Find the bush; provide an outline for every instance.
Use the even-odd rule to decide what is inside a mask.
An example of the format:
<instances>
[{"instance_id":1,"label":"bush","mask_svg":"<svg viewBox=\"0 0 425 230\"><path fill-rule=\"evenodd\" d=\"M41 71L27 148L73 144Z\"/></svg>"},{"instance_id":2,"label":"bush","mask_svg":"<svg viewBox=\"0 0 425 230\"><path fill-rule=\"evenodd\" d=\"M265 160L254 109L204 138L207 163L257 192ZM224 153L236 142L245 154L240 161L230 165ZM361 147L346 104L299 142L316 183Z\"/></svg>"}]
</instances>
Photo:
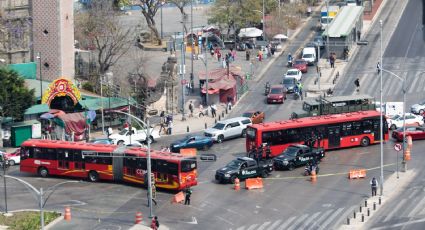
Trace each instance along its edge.
<instances>
[{"instance_id":1,"label":"bush","mask_svg":"<svg viewBox=\"0 0 425 230\"><path fill-rule=\"evenodd\" d=\"M94 87L93 83L89 82L86 82L82 84L82 88L85 90L92 92L94 92Z\"/></svg>"},{"instance_id":2,"label":"bush","mask_svg":"<svg viewBox=\"0 0 425 230\"><path fill-rule=\"evenodd\" d=\"M36 211L27 211L25 212L21 212L13 213L13 216L7 217L0 215L0 225L10 226L9 227L8 229L17 230L30 230L39 229L41 228L40 223L40 213ZM46 212L44 213L44 217L45 225L47 225L48 224L61 215L61 214L54 212Z\"/></svg>"}]
</instances>

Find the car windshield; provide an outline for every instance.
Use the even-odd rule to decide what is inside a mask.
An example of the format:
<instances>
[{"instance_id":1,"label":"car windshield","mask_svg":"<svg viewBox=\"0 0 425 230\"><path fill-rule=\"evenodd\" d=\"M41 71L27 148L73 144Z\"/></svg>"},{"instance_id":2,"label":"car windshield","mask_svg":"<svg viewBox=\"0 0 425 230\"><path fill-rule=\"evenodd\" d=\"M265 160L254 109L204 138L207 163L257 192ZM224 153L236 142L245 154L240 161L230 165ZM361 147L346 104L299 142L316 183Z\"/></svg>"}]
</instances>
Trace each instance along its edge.
<instances>
[{"instance_id":1,"label":"car windshield","mask_svg":"<svg viewBox=\"0 0 425 230\"><path fill-rule=\"evenodd\" d=\"M246 112L242 114L242 117L246 117L250 118L252 115L252 113L250 112Z\"/></svg>"},{"instance_id":2,"label":"car windshield","mask_svg":"<svg viewBox=\"0 0 425 230\"><path fill-rule=\"evenodd\" d=\"M242 163L243 162L238 160L234 160L232 161L225 166L229 167L239 167Z\"/></svg>"},{"instance_id":3,"label":"car windshield","mask_svg":"<svg viewBox=\"0 0 425 230\"><path fill-rule=\"evenodd\" d=\"M287 75L297 75L298 73L298 71L287 71Z\"/></svg>"},{"instance_id":4,"label":"car windshield","mask_svg":"<svg viewBox=\"0 0 425 230\"><path fill-rule=\"evenodd\" d=\"M282 153L285 154L287 156L295 157L298 150L298 148L293 147L289 147Z\"/></svg>"},{"instance_id":5,"label":"car windshield","mask_svg":"<svg viewBox=\"0 0 425 230\"><path fill-rule=\"evenodd\" d=\"M283 79L283 84L295 84L295 79L291 78L287 78Z\"/></svg>"},{"instance_id":6,"label":"car windshield","mask_svg":"<svg viewBox=\"0 0 425 230\"><path fill-rule=\"evenodd\" d=\"M295 63L297 65L301 64L305 64L305 61L303 60L296 60Z\"/></svg>"},{"instance_id":7,"label":"car windshield","mask_svg":"<svg viewBox=\"0 0 425 230\"><path fill-rule=\"evenodd\" d=\"M224 129L225 125L226 124L221 123L217 123L213 128L215 129L222 130Z\"/></svg>"},{"instance_id":8,"label":"car windshield","mask_svg":"<svg viewBox=\"0 0 425 230\"><path fill-rule=\"evenodd\" d=\"M282 93L282 89L280 88L272 88L270 92L272 94L281 94Z\"/></svg>"},{"instance_id":9,"label":"car windshield","mask_svg":"<svg viewBox=\"0 0 425 230\"><path fill-rule=\"evenodd\" d=\"M304 53L303 58L311 58L314 56L311 54L305 54Z\"/></svg>"},{"instance_id":10,"label":"car windshield","mask_svg":"<svg viewBox=\"0 0 425 230\"><path fill-rule=\"evenodd\" d=\"M126 134L128 130L126 129L124 129L120 131L119 134L120 135L126 135Z\"/></svg>"}]
</instances>

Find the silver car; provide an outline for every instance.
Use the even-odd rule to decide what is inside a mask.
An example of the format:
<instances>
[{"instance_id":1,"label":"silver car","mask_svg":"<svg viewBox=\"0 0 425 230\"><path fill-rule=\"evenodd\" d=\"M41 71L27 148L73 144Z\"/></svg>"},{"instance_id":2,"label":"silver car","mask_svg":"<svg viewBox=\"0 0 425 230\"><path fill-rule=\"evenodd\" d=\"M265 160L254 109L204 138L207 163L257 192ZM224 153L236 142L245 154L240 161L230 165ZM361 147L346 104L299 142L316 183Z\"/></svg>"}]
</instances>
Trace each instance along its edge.
<instances>
[{"instance_id":1,"label":"silver car","mask_svg":"<svg viewBox=\"0 0 425 230\"><path fill-rule=\"evenodd\" d=\"M220 143L225 140L228 139L236 137L245 137L246 133L246 130L247 126L252 124L252 122L249 118L243 117L235 117L237 118L233 118L217 122L212 128L209 128L204 131L204 135L211 138L215 141L219 143Z\"/></svg>"}]
</instances>

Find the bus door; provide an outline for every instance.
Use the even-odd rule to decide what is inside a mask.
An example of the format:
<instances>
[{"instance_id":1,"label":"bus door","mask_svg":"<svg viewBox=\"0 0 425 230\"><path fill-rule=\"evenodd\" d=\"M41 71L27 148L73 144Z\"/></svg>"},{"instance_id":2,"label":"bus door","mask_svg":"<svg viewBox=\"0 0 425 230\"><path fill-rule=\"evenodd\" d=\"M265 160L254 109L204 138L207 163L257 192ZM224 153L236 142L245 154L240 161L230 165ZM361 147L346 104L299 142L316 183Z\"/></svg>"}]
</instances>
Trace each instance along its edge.
<instances>
[{"instance_id":1,"label":"bus door","mask_svg":"<svg viewBox=\"0 0 425 230\"><path fill-rule=\"evenodd\" d=\"M156 169L157 173L156 177L156 181L160 183L167 184L169 181L168 175L169 177L168 171L169 165L167 161L165 160L158 160L160 159L156 160Z\"/></svg>"},{"instance_id":2,"label":"bus door","mask_svg":"<svg viewBox=\"0 0 425 230\"><path fill-rule=\"evenodd\" d=\"M340 127L338 126L329 126L328 129L328 146L329 148L333 148L340 147Z\"/></svg>"},{"instance_id":3,"label":"bus door","mask_svg":"<svg viewBox=\"0 0 425 230\"><path fill-rule=\"evenodd\" d=\"M120 147L115 150L114 155L112 158L113 177L114 181L116 181L118 182L123 180L123 162L125 147Z\"/></svg>"},{"instance_id":4,"label":"bus door","mask_svg":"<svg viewBox=\"0 0 425 230\"><path fill-rule=\"evenodd\" d=\"M72 161L72 157L74 157L71 155L69 150L59 149L58 148L57 153L58 169L64 170L68 170L70 167L70 161Z\"/></svg>"},{"instance_id":5,"label":"bus door","mask_svg":"<svg viewBox=\"0 0 425 230\"><path fill-rule=\"evenodd\" d=\"M84 171L85 169L85 163L80 150L76 150L72 151L72 152L74 164L74 169L76 170L80 170Z\"/></svg>"}]
</instances>

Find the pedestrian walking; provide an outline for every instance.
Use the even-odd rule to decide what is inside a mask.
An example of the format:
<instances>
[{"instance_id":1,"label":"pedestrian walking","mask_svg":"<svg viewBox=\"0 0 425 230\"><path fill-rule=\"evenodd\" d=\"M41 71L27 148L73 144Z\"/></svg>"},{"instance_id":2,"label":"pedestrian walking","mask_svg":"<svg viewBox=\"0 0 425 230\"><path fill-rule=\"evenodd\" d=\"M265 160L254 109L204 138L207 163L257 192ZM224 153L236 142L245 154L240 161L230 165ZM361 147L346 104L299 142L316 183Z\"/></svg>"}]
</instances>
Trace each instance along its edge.
<instances>
[{"instance_id":1,"label":"pedestrian walking","mask_svg":"<svg viewBox=\"0 0 425 230\"><path fill-rule=\"evenodd\" d=\"M185 192L185 203L183 204L188 205L190 205L190 198L192 193L192 189L191 191L190 187L188 187Z\"/></svg>"},{"instance_id":2,"label":"pedestrian walking","mask_svg":"<svg viewBox=\"0 0 425 230\"><path fill-rule=\"evenodd\" d=\"M212 104L211 107L211 113L213 118L217 117L216 116L216 112L217 108L215 104Z\"/></svg>"},{"instance_id":3,"label":"pedestrian walking","mask_svg":"<svg viewBox=\"0 0 425 230\"><path fill-rule=\"evenodd\" d=\"M356 91L359 92L360 84L359 78L357 78L354 82L354 83L356 87Z\"/></svg>"},{"instance_id":4,"label":"pedestrian walking","mask_svg":"<svg viewBox=\"0 0 425 230\"><path fill-rule=\"evenodd\" d=\"M259 61L261 62L263 58L263 51L261 50L259 50L257 56Z\"/></svg>"},{"instance_id":5,"label":"pedestrian walking","mask_svg":"<svg viewBox=\"0 0 425 230\"><path fill-rule=\"evenodd\" d=\"M370 182L371 186L372 196L376 196L377 188L378 186L378 182L376 178L374 176Z\"/></svg>"},{"instance_id":6,"label":"pedestrian walking","mask_svg":"<svg viewBox=\"0 0 425 230\"><path fill-rule=\"evenodd\" d=\"M235 49L231 48L230 50L231 50L232 61L235 61L236 60L236 56L237 54Z\"/></svg>"},{"instance_id":7,"label":"pedestrian walking","mask_svg":"<svg viewBox=\"0 0 425 230\"><path fill-rule=\"evenodd\" d=\"M167 128L168 135L171 135L172 133L172 131L173 123L171 119L168 123Z\"/></svg>"},{"instance_id":8,"label":"pedestrian walking","mask_svg":"<svg viewBox=\"0 0 425 230\"><path fill-rule=\"evenodd\" d=\"M205 116L204 111L203 113L204 109L202 104L200 104L199 107L199 112L198 117Z\"/></svg>"},{"instance_id":9,"label":"pedestrian walking","mask_svg":"<svg viewBox=\"0 0 425 230\"><path fill-rule=\"evenodd\" d=\"M335 61L335 57L334 53L331 53L330 58L329 56L331 68L336 68L334 67Z\"/></svg>"},{"instance_id":10,"label":"pedestrian walking","mask_svg":"<svg viewBox=\"0 0 425 230\"><path fill-rule=\"evenodd\" d=\"M151 228L153 230L157 230L159 228L160 224L159 223L157 215L156 217L155 215L153 219L152 217Z\"/></svg>"},{"instance_id":11,"label":"pedestrian walking","mask_svg":"<svg viewBox=\"0 0 425 230\"><path fill-rule=\"evenodd\" d=\"M380 62L378 62L377 65L376 69L377 67L377 72L379 76L381 69Z\"/></svg>"},{"instance_id":12,"label":"pedestrian walking","mask_svg":"<svg viewBox=\"0 0 425 230\"><path fill-rule=\"evenodd\" d=\"M193 117L193 115L194 107L192 102L191 100L189 106L189 110L190 112L189 117Z\"/></svg>"},{"instance_id":13,"label":"pedestrian walking","mask_svg":"<svg viewBox=\"0 0 425 230\"><path fill-rule=\"evenodd\" d=\"M246 51L246 61L249 61L250 59L250 51L248 48Z\"/></svg>"},{"instance_id":14,"label":"pedestrian walking","mask_svg":"<svg viewBox=\"0 0 425 230\"><path fill-rule=\"evenodd\" d=\"M113 131L111 127L108 127L107 130L107 137L109 138L110 135L112 135Z\"/></svg>"},{"instance_id":15,"label":"pedestrian walking","mask_svg":"<svg viewBox=\"0 0 425 230\"><path fill-rule=\"evenodd\" d=\"M152 201L156 207L157 203L154 196L152 196ZM149 189L147 192L147 198L149 201ZM148 201L148 205L149 207L149 203Z\"/></svg>"},{"instance_id":16,"label":"pedestrian walking","mask_svg":"<svg viewBox=\"0 0 425 230\"><path fill-rule=\"evenodd\" d=\"M303 99L303 93L302 88L303 90L303 84L300 82L297 83L299 94L302 101Z\"/></svg>"}]
</instances>

